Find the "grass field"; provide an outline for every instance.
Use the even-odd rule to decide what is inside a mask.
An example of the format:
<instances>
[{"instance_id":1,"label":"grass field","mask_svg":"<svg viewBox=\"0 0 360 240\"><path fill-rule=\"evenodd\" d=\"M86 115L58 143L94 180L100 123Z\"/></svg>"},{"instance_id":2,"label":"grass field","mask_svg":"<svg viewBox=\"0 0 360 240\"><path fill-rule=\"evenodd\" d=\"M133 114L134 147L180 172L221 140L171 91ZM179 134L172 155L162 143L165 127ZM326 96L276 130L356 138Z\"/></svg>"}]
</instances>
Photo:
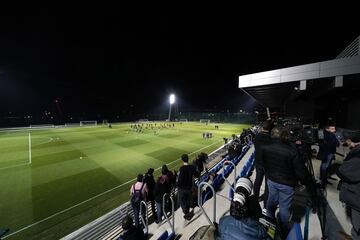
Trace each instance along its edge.
<instances>
[{"instance_id":1,"label":"grass field","mask_svg":"<svg viewBox=\"0 0 360 240\"><path fill-rule=\"evenodd\" d=\"M200 151L209 153L223 144L223 137L229 137L235 133L240 133L244 125L228 124L220 124L220 130L214 130L214 124L186 123L181 124L177 123L175 128L161 129L156 136L152 130L145 130L145 133L137 133L130 131L130 124L116 124L110 129L104 126L14 131L0 131L0 228L9 227L14 234L7 239L56 239L73 231L118 206L129 199L129 189L134 179L138 173L144 173L150 167L157 169L167 163L171 169L178 169L181 164L179 157L184 153L191 153L191 160ZM206 140L202 139L202 134L205 130L213 133L214 138ZM29 131L31 135L31 165L29 157Z\"/></svg>"}]
</instances>

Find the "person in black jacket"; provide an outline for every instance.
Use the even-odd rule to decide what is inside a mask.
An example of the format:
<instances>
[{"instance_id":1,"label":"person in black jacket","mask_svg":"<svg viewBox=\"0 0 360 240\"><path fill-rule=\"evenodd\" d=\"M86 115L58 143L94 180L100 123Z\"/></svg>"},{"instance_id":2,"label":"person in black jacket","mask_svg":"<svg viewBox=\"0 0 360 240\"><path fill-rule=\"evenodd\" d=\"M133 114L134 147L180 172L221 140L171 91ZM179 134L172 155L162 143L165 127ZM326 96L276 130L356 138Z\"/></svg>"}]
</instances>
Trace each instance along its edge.
<instances>
[{"instance_id":1,"label":"person in black jacket","mask_svg":"<svg viewBox=\"0 0 360 240\"><path fill-rule=\"evenodd\" d=\"M261 150L262 146L272 143L271 142L270 132L273 127L272 121L268 120L264 122L260 132L256 136L254 141L255 153L255 159L256 179L255 177L253 192L255 197L259 198L259 194L265 173L262 163L261 154ZM266 208L266 204L268 193L268 188L266 182L266 177L265 180L265 190L262 199L264 202L264 208Z\"/></svg>"},{"instance_id":2,"label":"person in black jacket","mask_svg":"<svg viewBox=\"0 0 360 240\"><path fill-rule=\"evenodd\" d=\"M154 199L154 195L155 181L153 175L154 169L150 167L145 175L144 179L144 183L146 183L148 190L147 198L145 199L151 203L151 207L152 213L154 217L155 218L156 218L155 203Z\"/></svg>"},{"instance_id":3,"label":"person in black jacket","mask_svg":"<svg viewBox=\"0 0 360 240\"><path fill-rule=\"evenodd\" d=\"M317 158L322 161L320 168L320 179L323 185L328 184L332 184L331 182L327 181L327 177L333 180L337 180L328 176L328 172L331 166L331 162L335 159L336 147L338 147L340 143L335 135L336 130L335 125L334 123L330 123L325 127L324 132L324 137L323 141L320 142L319 147L319 151L317 157Z\"/></svg>"},{"instance_id":4,"label":"person in black jacket","mask_svg":"<svg viewBox=\"0 0 360 240\"><path fill-rule=\"evenodd\" d=\"M339 185L340 191L340 201L346 203L347 212L351 220L353 227L351 232L353 239L360 239L360 201L359 203L360 195L360 133L357 134L352 134L346 137L346 142L349 147L352 148L337 171L337 175L340 177L341 181Z\"/></svg>"},{"instance_id":5,"label":"person in black jacket","mask_svg":"<svg viewBox=\"0 0 360 240\"><path fill-rule=\"evenodd\" d=\"M133 225L133 219L128 215L123 219L122 223L122 227L124 231L118 239L119 240L145 240L146 238L143 231Z\"/></svg>"},{"instance_id":6,"label":"person in black jacket","mask_svg":"<svg viewBox=\"0 0 360 240\"><path fill-rule=\"evenodd\" d=\"M158 223L162 221L163 209L163 198L164 194L170 194L171 188L171 180L168 174L167 168L162 167L162 174L159 178L155 186L155 188L154 192L156 205L157 211L157 218L156 223Z\"/></svg>"},{"instance_id":7,"label":"person in black jacket","mask_svg":"<svg viewBox=\"0 0 360 240\"><path fill-rule=\"evenodd\" d=\"M308 180L308 173L304 163L300 158L295 148L290 145L287 141L289 137L289 131L285 128L276 127L271 130L272 143L266 145L261 148L262 162L266 175L269 194L266 206L267 215L274 218L276 208L279 204L279 218L280 226L282 227L281 232L283 236L286 236L291 228L291 224L289 223L290 209L294 193L294 187L298 184L299 180L303 185L306 185Z\"/></svg>"},{"instance_id":8,"label":"person in black jacket","mask_svg":"<svg viewBox=\"0 0 360 240\"><path fill-rule=\"evenodd\" d=\"M192 200L192 188L194 183L194 179L197 175L195 167L193 165L189 165L189 159L187 154L183 154L181 157L182 160L184 165L179 169L179 174L177 182L178 194L180 205L183 211L184 215L184 219L189 220L193 217L193 213L191 212L190 211L190 207Z\"/></svg>"}]
</instances>

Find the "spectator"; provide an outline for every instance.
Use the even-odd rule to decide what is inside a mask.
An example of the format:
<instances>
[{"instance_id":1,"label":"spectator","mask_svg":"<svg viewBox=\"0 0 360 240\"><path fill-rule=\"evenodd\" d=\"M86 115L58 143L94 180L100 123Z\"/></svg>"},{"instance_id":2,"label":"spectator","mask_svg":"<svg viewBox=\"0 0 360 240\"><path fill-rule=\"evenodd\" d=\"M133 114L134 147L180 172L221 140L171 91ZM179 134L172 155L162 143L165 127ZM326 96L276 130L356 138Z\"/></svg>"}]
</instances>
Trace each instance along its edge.
<instances>
[{"instance_id":1,"label":"spectator","mask_svg":"<svg viewBox=\"0 0 360 240\"><path fill-rule=\"evenodd\" d=\"M154 192L156 205L157 211L157 216L156 223L158 223L162 221L163 205L163 198L164 194L170 194L171 188L171 181L168 175L169 170L168 172L167 168L162 167L162 176L160 176L155 186L155 188Z\"/></svg>"},{"instance_id":2,"label":"spectator","mask_svg":"<svg viewBox=\"0 0 360 240\"><path fill-rule=\"evenodd\" d=\"M192 190L194 182L194 178L196 174L196 170L194 166L189 164L188 154L184 154L181 156L182 162L183 160L183 165L180 169L177 183L178 193L180 205L183 211L184 215L184 219L189 220L193 217L193 213L189 211L190 209L190 205L192 201Z\"/></svg>"},{"instance_id":3,"label":"spectator","mask_svg":"<svg viewBox=\"0 0 360 240\"><path fill-rule=\"evenodd\" d=\"M175 186L176 182L177 174L175 170L174 173L168 169L167 165L163 165L162 168L162 172L166 172L166 174L168 177L170 181L171 187L171 189Z\"/></svg>"},{"instance_id":4,"label":"spectator","mask_svg":"<svg viewBox=\"0 0 360 240\"><path fill-rule=\"evenodd\" d=\"M272 143L265 145L261 148L261 158L267 179L268 191L269 193L266 205L267 215L273 218L275 217L275 211L278 204L279 206L279 218L281 234L285 239L291 227L291 225L289 221L290 213L289 211L294 193L294 188L298 183L299 180L303 185L307 184L308 176L306 167L304 162L300 159L296 149L290 145L287 141L289 137L289 132L285 129L276 127L271 130Z\"/></svg>"},{"instance_id":5,"label":"spectator","mask_svg":"<svg viewBox=\"0 0 360 240\"><path fill-rule=\"evenodd\" d=\"M348 154L344 160L343 164L338 168L337 174L341 180L339 185L340 191L340 201L346 203L347 212L351 220L353 227L351 231L352 236L354 240L360 240L360 201L359 203L360 195L360 134L352 134L349 136L345 136L347 145L352 149Z\"/></svg>"},{"instance_id":6,"label":"spectator","mask_svg":"<svg viewBox=\"0 0 360 240\"><path fill-rule=\"evenodd\" d=\"M221 240L266 240L270 239L265 229L262 225L258 220L261 215L261 209L256 196L250 196L252 189L252 183L249 179L245 178L240 178L237 182L235 188L235 192L234 197L231 203L230 211L230 215L222 217L219 222L219 234L218 239Z\"/></svg>"},{"instance_id":7,"label":"spectator","mask_svg":"<svg viewBox=\"0 0 360 240\"><path fill-rule=\"evenodd\" d=\"M195 167L198 174L200 175L204 170L204 167L206 171L208 170L207 167L207 162L206 162L208 158L208 155L206 153L202 152L197 156L197 157L195 161L194 162Z\"/></svg>"},{"instance_id":8,"label":"spectator","mask_svg":"<svg viewBox=\"0 0 360 240\"><path fill-rule=\"evenodd\" d=\"M136 227L139 227L139 221L140 205L141 201L145 200L146 202L146 198L148 191L147 187L145 183L143 183L143 175L141 174L140 173L137 177L137 182L131 186L133 187L130 188L131 202L130 200L131 204L134 214L135 224Z\"/></svg>"},{"instance_id":9,"label":"spectator","mask_svg":"<svg viewBox=\"0 0 360 240\"><path fill-rule=\"evenodd\" d=\"M263 123L263 126L258 134L255 138L254 144L255 150L255 162L256 176L254 184L254 189L253 189L255 197L259 198L260 189L262 184L265 173L262 163L261 154L261 147L265 145L270 144L271 142L270 132L273 126L272 122L268 120ZM265 189L264 193L260 199L264 201L264 207L266 210L266 203L268 194L268 190L266 178L265 179Z\"/></svg>"},{"instance_id":10,"label":"spectator","mask_svg":"<svg viewBox=\"0 0 360 240\"><path fill-rule=\"evenodd\" d=\"M146 174L145 173L144 182L145 183L148 189L147 197L147 201L150 202L151 206L152 213L155 219L156 217L155 204L154 195L155 181L153 175L154 170L153 168L149 168Z\"/></svg>"},{"instance_id":11,"label":"spectator","mask_svg":"<svg viewBox=\"0 0 360 240\"><path fill-rule=\"evenodd\" d=\"M146 238L143 231L133 225L133 220L128 214L122 221L122 227L124 231L118 239L119 240L145 240Z\"/></svg>"},{"instance_id":12,"label":"spectator","mask_svg":"<svg viewBox=\"0 0 360 240\"><path fill-rule=\"evenodd\" d=\"M335 158L336 148L337 147L339 146L339 142L335 135L336 130L335 125L334 123L329 123L325 128L324 133L324 137L323 141L320 142L319 147L319 151L317 157L318 159L322 161L320 168L320 179L323 185L329 184L333 184L331 182L327 181L328 176L328 172L331 166L332 160L336 159ZM335 180L337 179L330 177L329 176L330 179Z\"/></svg>"},{"instance_id":13,"label":"spectator","mask_svg":"<svg viewBox=\"0 0 360 240\"><path fill-rule=\"evenodd\" d=\"M237 156L237 153L235 149L236 146L233 144L231 144L228 149L228 155L229 159L232 159Z\"/></svg>"}]
</instances>

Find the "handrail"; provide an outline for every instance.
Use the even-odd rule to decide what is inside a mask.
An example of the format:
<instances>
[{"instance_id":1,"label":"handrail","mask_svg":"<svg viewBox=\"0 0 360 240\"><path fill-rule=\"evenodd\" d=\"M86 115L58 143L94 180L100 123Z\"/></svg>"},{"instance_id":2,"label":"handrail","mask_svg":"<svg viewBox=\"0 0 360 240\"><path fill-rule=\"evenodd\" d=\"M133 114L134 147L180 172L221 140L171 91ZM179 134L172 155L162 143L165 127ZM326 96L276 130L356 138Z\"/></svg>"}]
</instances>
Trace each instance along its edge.
<instances>
[{"instance_id":1,"label":"handrail","mask_svg":"<svg viewBox=\"0 0 360 240\"><path fill-rule=\"evenodd\" d=\"M174 208L174 201L172 197L170 195L169 199L171 200L172 207L171 205L172 208L171 210L172 224L170 221L169 217L168 217L165 209L166 197L169 194L165 193L163 196L162 203L162 210L165 217L171 228L173 233L175 234L175 229L174 224L175 226Z\"/></svg>"},{"instance_id":2,"label":"handrail","mask_svg":"<svg viewBox=\"0 0 360 240\"><path fill-rule=\"evenodd\" d=\"M198 205L205 216L210 224L211 225L215 227L214 223L216 220L216 194L214 189L212 185L206 182L203 182L199 184L198 189ZM213 194L214 203L213 206L213 222L212 222L204 209L202 205L202 189L203 185L204 185L208 186L211 190Z\"/></svg>"},{"instance_id":3,"label":"handrail","mask_svg":"<svg viewBox=\"0 0 360 240\"><path fill-rule=\"evenodd\" d=\"M140 204L140 219L144 225L146 230L147 235L148 233L148 214L147 203L145 201L141 201ZM145 215L146 221L144 220L142 212L142 205L145 206L146 212L145 210Z\"/></svg>"},{"instance_id":4,"label":"handrail","mask_svg":"<svg viewBox=\"0 0 360 240\"><path fill-rule=\"evenodd\" d=\"M233 165L235 171L233 172L235 172L234 175L234 184L236 181L236 165L231 161L224 161L222 165L223 171L222 177L224 180L230 187L231 188L234 190L232 186L232 184L230 184L230 183L224 175L225 170L225 166L226 164L230 164Z\"/></svg>"}]
</instances>

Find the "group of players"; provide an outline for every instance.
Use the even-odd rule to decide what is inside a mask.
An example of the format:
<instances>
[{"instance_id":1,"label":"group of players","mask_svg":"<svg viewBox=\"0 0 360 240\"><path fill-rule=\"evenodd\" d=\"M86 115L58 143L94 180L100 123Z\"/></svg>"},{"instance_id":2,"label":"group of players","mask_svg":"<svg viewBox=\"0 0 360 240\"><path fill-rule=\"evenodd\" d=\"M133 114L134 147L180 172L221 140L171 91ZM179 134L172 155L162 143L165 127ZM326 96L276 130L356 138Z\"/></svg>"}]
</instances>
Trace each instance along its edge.
<instances>
[{"instance_id":1,"label":"group of players","mask_svg":"<svg viewBox=\"0 0 360 240\"><path fill-rule=\"evenodd\" d=\"M141 123L135 123L130 125L130 129L134 132L140 133L144 133L146 129L147 130L152 130L154 131L154 135L157 135L161 129L174 128L175 128L175 123L145 123L147 124Z\"/></svg>"}]
</instances>

